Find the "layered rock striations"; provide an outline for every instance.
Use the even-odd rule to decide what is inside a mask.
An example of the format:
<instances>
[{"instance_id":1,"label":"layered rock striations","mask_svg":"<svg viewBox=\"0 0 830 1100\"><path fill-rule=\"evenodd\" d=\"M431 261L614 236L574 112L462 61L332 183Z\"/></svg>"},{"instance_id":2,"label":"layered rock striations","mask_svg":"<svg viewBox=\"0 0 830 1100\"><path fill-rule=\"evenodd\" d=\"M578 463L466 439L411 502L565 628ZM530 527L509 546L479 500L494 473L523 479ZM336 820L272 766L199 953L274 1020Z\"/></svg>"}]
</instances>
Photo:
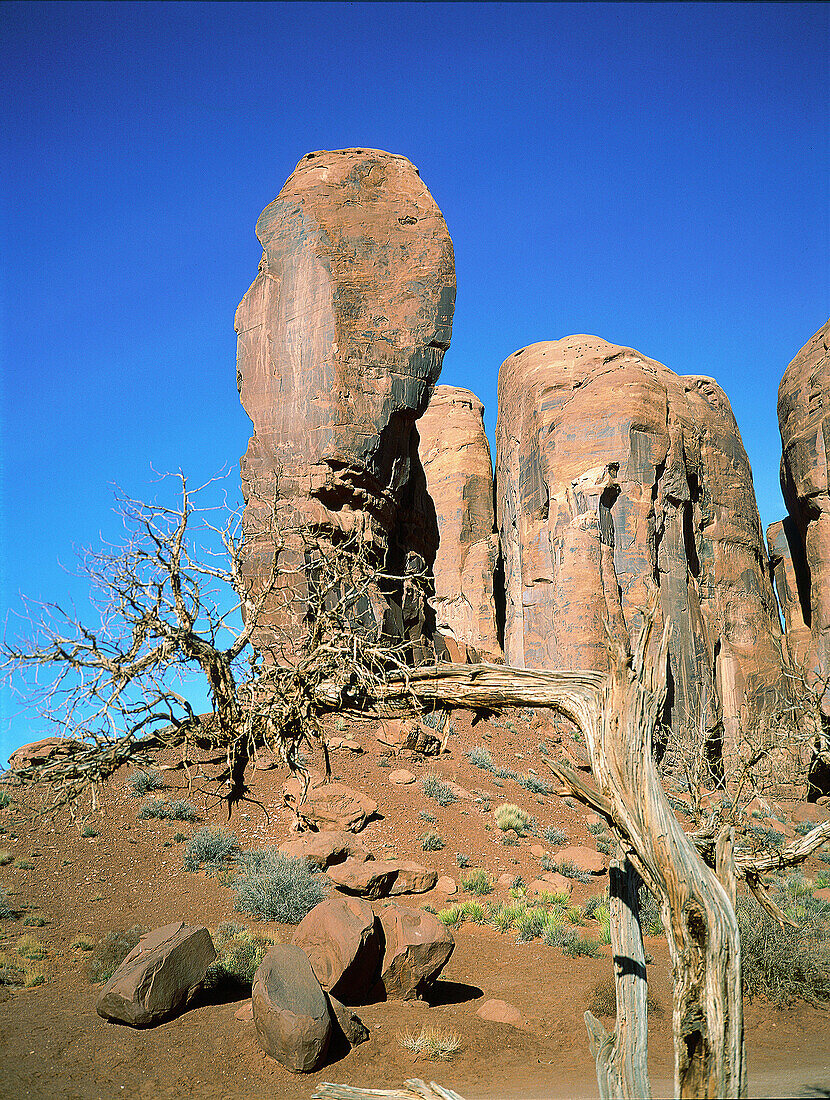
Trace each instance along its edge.
<instances>
[{"instance_id":1,"label":"layered rock striations","mask_svg":"<svg viewBox=\"0 0 830 1100\"><path fill-rule=\"evenodd\" d=\"M809 630L810 638L806 650L796 642L795 647L801 666L811 686L822 686L822 710L830 717L830 692L824 687L830 678L830 472L828 461L830 450L830 324L829 320L801 349L786 369L779 388L778 413L782 444L781 479L785 502L795 528L790 537L795 544L795 561L803 554L803 569L793 573L796 583L804 628ZM781 599L786 613L787 595ZM798 632L802 625L796 620L794 627Z\"/></svg>"},{"instance_id":2,"label":"layered rock striations","mask_svg":"<svg viewBox=\"0 0 830 1100\"><path fill-rule=\"evenodd\" d=\"M434 600L437 627L443 636L454 641L459 652L498 661L503 660L496 618L494 579L499 559L498 536L495 531L492 460L484 427L482 402L469 390L448 386L438 386L418 427L420 438L419 452L426 476L428 490L436 509L439 532L439 544L434 565Z\"/></svg>"},{"instance_id":3,"label":"layered rock striations","mask_svg":"<svg viewBox=\"0 0 830 1100\"><path fill-rule=\"evenodd\" d=\"M257 276L238 308L235 323L238 340L237 379L242 403L253 423L253 434L242 462L248 576L253 586L269 570L274 546L264 518L275 502L282 522L329 534L357 532L387 571L415 578L431 565L439 537L417 450L416 420L426 408L450 339L455 293L454 250L443 216L410 161L382 151L352 149L306 154L276 198L261 214L255 230L264 251ZM393 590L373 591L371 614L395 635L420 639L429 613L421 586L413 580ZM270 623L297 630L303 607L288 612L280 598L274 597Z\"/></svg>"},{"instance_id":4,"label":"layered rock striations","mask_svg":"<svg viewBox=\"0 0 830 1100\"><path fill-rule=\"evenodd\" d=\"M671 623L669 696L670 722L677 733L695 736L702 729L712 750L734 755L739 726L761 721L778 706L785 690L779 624L748 461L727 397L711 378L681 375L631 349L615 346L593 336L576 336L533 345L510 356L500 368L496 474L498 524L505 564L506 611L505 652L508 663L524 667L607 669L606 629L625 645L634 636L655 593L662 617Z\"/></svg>"}]
</instances>

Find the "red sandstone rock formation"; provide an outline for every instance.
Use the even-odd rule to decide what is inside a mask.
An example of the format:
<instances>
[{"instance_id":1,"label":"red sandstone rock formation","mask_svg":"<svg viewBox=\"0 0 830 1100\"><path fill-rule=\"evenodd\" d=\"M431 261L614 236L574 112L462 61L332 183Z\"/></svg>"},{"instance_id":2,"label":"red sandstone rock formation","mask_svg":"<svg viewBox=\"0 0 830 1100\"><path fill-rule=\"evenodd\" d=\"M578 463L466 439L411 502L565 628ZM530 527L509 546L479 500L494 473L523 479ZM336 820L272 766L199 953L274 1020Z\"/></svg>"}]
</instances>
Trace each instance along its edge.
<instances>
[{"instance_id":1,"label":"red sandstone rock formation","mask_svg":"<svg viewBox=\"0 0 830 1100\"><path fill-rule=\"evenodd\" d=\"M382 564L393 573L414 576L433 563L438 531L418 455L414 423L426 407L450 340L455 293L454 252L443 216L409 160L382 151L353 149L309 154L302 159L276 199L261 213L255 230L264 250L258 274L236 312L238 390L255 429L242 463L249 575L254 583L271 562L274 544L262 536L261 513L276 499L280 518L328 532L358 530L377 551ZM372 613L392 634L419 639L423 634L426 598L418 584L409 582L394 594L376 592ZM303 608L289 614L273 603L272 625L288 620L295 635Z\"/></svg>"},{"instance_id":2,"label":"red sandstone rock formation","mask_svg":"<svg viewBox=\"0 0 830 1100\"><path fill-rule=\"evenodd\" d=\"M438 385L418 428L420 439L419 453L425 471L428 490L436 509L440 541L434 564L436 625L440 632L488 660L504 660L499 642L493 586L499 553L494 521L492 465L489 445L484 428L482 403L470 390Z\"/></svg>"},{"instance_id":3,"label":"red sandstone rock formation","mask_svg":"<svg viewBox=\"0 0 830 1100\"><path fill-rule=\"evenodd\" d=\"M671 722L677 732L694 736L702 727L713 749L725 733L727 762L733 759L739 724L749 725L777 706L784 691L780 632L749 465L727 397L712 379L696 376L682 377L633 350L612 345L594 336L573 336L559 341L535 344L509 357L500 369L496 475L498 521L505 563L506 609L505 650L508 663L528 667L607 668L605 620L621 642L636 631L656 587L663 616L671 622Z\"/></svg>"},{"instance_id":4,"label":"red sandstone rock formation","mask_svg":"<svg viewBox=\"0 0 830 1100\"><path fill-rule=\"evenodd\" d=\"M786 369L779 388L778 413L783 450L781 472L782 487L787 508L801 537L806 564L801 602L805 612L804 625L810 629L810 641L802 666L811 683L825 685L830 677L830 469L827 462L830 449L830 324L829 320L798 353ZM830 716L830 691L823 690L822 709Z\"/></svg>"},{"instance_id":5,"label":"red sandstone rock formation","mask_svg":"<svg viewBox=\"0 0 830 1100\"><path fill-rule=\"evenodd\" d=\"M783 642L785 653L794 670L805 668L812 638L808 622L810 617L809 600L809 572L806 568L803 543L799 532L792 518L788 517L783 521L774 522L767 529L767 543L771 568L779 604L784 620L784 635Z\"/></svg>"}]
</instances>

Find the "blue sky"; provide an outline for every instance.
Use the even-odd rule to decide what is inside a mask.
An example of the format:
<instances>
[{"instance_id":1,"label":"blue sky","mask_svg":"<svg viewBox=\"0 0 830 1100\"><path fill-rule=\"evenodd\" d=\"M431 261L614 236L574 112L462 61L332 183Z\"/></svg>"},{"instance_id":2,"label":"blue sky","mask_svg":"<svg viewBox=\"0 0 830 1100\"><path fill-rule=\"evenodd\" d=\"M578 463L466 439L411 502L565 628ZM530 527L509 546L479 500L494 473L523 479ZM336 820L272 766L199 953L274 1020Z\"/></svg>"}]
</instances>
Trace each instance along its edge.
<instances>
[{"instance_id":1,"label":"blue sky","mask_svg":"<svg viewBox=\"0 0 830 1100\"><path fill-rule=\"evenodd\" d=\"M15 606L19 594L83 600L78 582L65 571L77 548L113 531L111 483L140 496L154 493L152 470L184 469L197 481L239 461L251 430L235 389L234 309L255 275L260 252L252 227L302 155L311 150L360 146L400 152L415 162L446 218L456 249L458 296L452 340L441 381L472 388L485 403L492 438L498 366L514 349L581 331L636 348L681 373L712 374L729 394L751 460L764 524L781 516L776 390L788 361L827 318L829 294L830 4L103 4L27 2L0 7L0 52L5 90L2 105L2 452L2 603ZM0 753L44 731L5 694Z\"/></svg>"}]
</instances>

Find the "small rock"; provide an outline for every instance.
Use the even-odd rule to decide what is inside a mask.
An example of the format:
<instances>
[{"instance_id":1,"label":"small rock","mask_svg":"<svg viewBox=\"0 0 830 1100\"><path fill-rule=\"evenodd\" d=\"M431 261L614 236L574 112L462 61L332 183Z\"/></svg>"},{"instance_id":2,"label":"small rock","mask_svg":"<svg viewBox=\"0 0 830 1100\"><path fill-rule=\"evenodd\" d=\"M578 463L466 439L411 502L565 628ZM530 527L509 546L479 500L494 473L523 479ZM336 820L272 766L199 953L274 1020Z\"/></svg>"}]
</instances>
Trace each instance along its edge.
<instances>
[{"instance_id":1,"label":"small rock","mask_svg":"<svg viewBox=\"0 0 830 1100\"><path fill-rule=\"evenodd\" d=\"M505 874L500 875L497 881L500 885L507 886L512 886L516 876L508 873L503 873Z\"/></svg>"},{"instance_id":2,"label":"small rock","mask_svg":"<svg viewBox=\"0 0 830 1100\"><path fill-rule=\"evenodd\" d=\"M578 870L595 875L603 874L607 868L605 857L596 850L578 845L571 845L558 852L556 856L556 861L559 865L564 862L572 863Z\"/></svg>"},{"instance_id":3,"label":"small rock","mask_svg":"<svg viewBox=\"0 0 830 1100\"><path fill-rule=\"evenodd\" d=\"M247 1001L244 1005L237 1010L234 1015L237 1020L246 1023L253 1022L253 1006L251 1001Z\"/></svg>"},{"instance_id":4,"label":"small rock","mask_svg":"<svg viewBox=\"0 0 830 1100\"><path fill-rule=\"evenodd\" d=\"M434 888L437 878L437 872L411 861L395 860L375 860L361 864L351 860L329 869L328 875L338 888L346 892L373 899L394 895L426 892Z\"/></svg>"},{"instance_id":5,"label":"small rock","mask_svg":"<svg viewBox=\"0 0 830 1100\"><path fill-rule=\"evenodd\" d=\"M473 801L475 797L472 793L467 790L453 781L447 780L446 779L445 784L450 789L458 800Z\"/></svg>"},{"instance_id":6,"label":"small rock","mask_svg":"<svg viewBox=\"0 0 830 1100\"><path fill-rule=\"evenodd\" d=\"M814 891L813 896L818 900L823 902L830 903L830 888L826 887Z\"/></svg>"},{"instance_id":7,"label":"small rock","mask_svg":"<svg viewBox=\"0 0 830 1100\"><path fill-rule=\"evenodd\" d=\"M597 814L592 812L585 815L584 820L586 824L602 824L604 823L603 819Z\"/></svg>"},{"instance_id":8,"label":"small rock","mask_svg":"<svg viewBox=\"0 0 830 1100\"><path fill-rule=\"evenodd\" d=\"M530 848L531 855L538 859L543 858L547 854L546 850L542 845L538 844L533 844Z\"/></svg>"},{"instance_id":9,"label":"small rock","mask_svg":"<svg viewBox=\"0 0 830 1100\"><path fill-rule=\"evenodd\" d=\"M557 872L549 872L540 876L540 880L547 884L547 891L553 893L563 893L570 896L573 890L573 881Z\"/></svg>"},{"instance_id":10,"label":"small rock","mask_svg":"<svg viewBox=\"0 0 830 1100\"><path fill-rule=\"evenodd\" d=\"M457 884L450 876L440 876L435 885L435 889L447 895L454 895L457 891Z\"/></svg>"},{"instance_id":11,"label":"small rock","mask_svg":"<svg viewBox=\"0 0 830 1100\"><path fill-rule=\"evenodd\" d=\"M369 1030L354 1012L330 994L327 994L333 1025L333 1036L338 1031L350 1046L356 1046L368 1040L370 1036Z\"/></svg>"},{"instance_id":12,"label":"small rock","mask_svg":"<svg viewBox=\"0 0 830 1100\"><path fill-rule=\"evenodd\" d=\"M74 739L53 737L44 739L24 745L16 749L9 757L9 769L14 770L42 764L51 759L73 755L76 751L84 748L82 743Z\"/></svg>"},{"instance_id":13,"label":"small rock","mask_svg":"<svg viewBox=\"0 0 830 1100\"><path fill-rule=\"evenodd\" d=\"M215 960L216 952L208 930L203 927L190 927L178 922L154 930L143 936L106 983L97 1000L96 1010L103 1018L135 1027L144 1027L164 1020L186 1005L205 976L208 966Z\"/></svg>"},{"instance_id":14,"label":"small rock","mask_svg":"<svg viewBox=\"0 0 830 1100\"><path fill-rule=\"evenodd\" d=\"M524 1018L517 1008L508 1002L495 999L491 999L484 1002L478 1009L476 1013L480 1018L493 1022L505 1024L520 1029L524 1029Z\"/></svg>"},{"instance_id":15,"label":"small rock","mask_svg":"<svg viewBox=\"0 0 830 1100\"><path fill-rule=\"evenodd\" d=\"M394 785L407 785L412 783L416 780L416 776L412 773L404 769L401 769L390 772L389 777L389 782Z\"/></svg>"},{"instance_id":16,"label":"small rock","mask_svg":"<svg viewBox=\"0 0 830 1100\"><path fill-rule=\"evenodd\" d=\"M332 1021L327 998L315 976L308 958L299 946L279 943L268 950L254 978L252 989L253 1018L259 1044L266 1053L294 1073L311 1072L322 1062L328 1047L332 1030Z\"/></svg>"}]
</instances>

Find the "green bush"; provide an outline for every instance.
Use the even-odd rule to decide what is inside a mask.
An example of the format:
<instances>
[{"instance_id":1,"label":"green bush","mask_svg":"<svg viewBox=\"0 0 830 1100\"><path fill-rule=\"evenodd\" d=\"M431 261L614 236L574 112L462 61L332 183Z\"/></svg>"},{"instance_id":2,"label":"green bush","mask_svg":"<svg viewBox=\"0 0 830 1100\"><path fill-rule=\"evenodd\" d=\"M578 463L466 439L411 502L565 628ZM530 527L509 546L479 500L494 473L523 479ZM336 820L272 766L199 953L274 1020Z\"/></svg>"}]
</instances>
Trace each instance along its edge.
<instances>
[{"instance_id":1,"label":"green bush","mask_svg":"<svg viewBox=\"0 0 830 1100\"><path fill-rule=\"evenodd\" d=\"M421 846L423 851L435 851L442 850L445 846L443 839L436 832L429 832L421 835Z\"/></svg>"},{"instance_id":2,"label":"green bush","mask_svg":"<svg viewBox=\"0 0 830 1100\"><path fill-rule=\"evenodd\" d=\"M156 819L192 822L197 820L198 816L196 809L188 801L181 799L171 801L166 799L156 798L147 801L141 808L138 815L139 819Z\"/></svg>"},{"instance_id":3,"label":"green bush","mask_svg":"<svg viewBox=\"0 0 830 1100\"><path fill-rule=\"evenodd\" d=\"M92 838L97 837L101 834L98 829L91 825L86 825L80 834L82 838Z\"/></svg>"},{"instance_id":4,"label":"green bush","mask_svg":"<svg viewBox=\"0 0 830 1100\"><path fill-rule=\"evenodd\" d=\"M456 856L455 857L458 868L464 869L468 867L470 862L469 857L464 854L460 852L456 852Z\"/></svg>"},{"instance_id":5,"label":"green bush","mask_svg":"<svg viewBox=\"0 0 830 1100\"><path fill-rule=\"evenodd\" d=\"M463 922L464 916L461 906L456 903L444 909L440 910L437 914L438 919L447 927L452 928L459 928Z\"/></svg>"},{"instance_id":6,"label":"green bush","mask_svg":"<svg viewBox=\"0 0 830 1100\"><path fill-rule=\"evenodd\" d=\"M234 984L249 987L266 952L274 943L272 938L261 933L254 932L243 926L225 922L219 925L212 938L217 951L217 957L208 969L205 979L206 985L211 988L227 984Z\"/></svg>"},{"instance_id":7,"label":"green bush","mask_svg":"<svg viewBox=\"0 0 830 1100\"><path fill-rule=\"evenodd\" d=\"M233 883L237 894L234 907L238 911L249 912L263 919L297 925L326 895L326 877L311 870L304 859L287 857L274 848L267 848L262 850L244 854L242 860L243 870Z\"/></svg>"},{"instance_id":8,"label":"green bush","mask_svg":"<svg viewBox=\"0 0 830 1100\"><path fill-rule=\"evenodd\" d=\"M132 795L137 797L164 787L164 782L161 773L156 769L152 769L145 771L138 771L131 775L126 784Z\"/></svg>"},{"instance_id":9,"label":"green bush","mask_svg":"<svg viewBox=\"0 0 830 1100\"><path fill-rule=\"evenodd\" d=\"M0 887L0 919L10 919L15 917L15 912L12 907L7 893L4 888Z\"/></svg>"},{"instance_id":10,"label":"green bush","mask_svg":"<svg viewBox=\"0 0 830 1100\"><path fill-rule=\"evenodd\" d=\"M574 931L569 931L564 934L561 945L564 953L568 956L574 958L582 956L595 958L599 956L598 946L594 940Z\"/></svg>"},{"instance_id":11,"label":"green bush","mask_svg":"<svg viewBox=\"0 0 830 1100\"><path fill-rule=\"evenodd\" d=\"M443 781L436 774L428 774L422 778L422 784L424 792L427 796L433 799L442 807L457 801L457 797L450 786Z\"/></svg>"},{"instance_id":12,"label":"green bush","mask_svg":"<svg viewBox=\"0 0 830 1100\"><path fill-rule=\"evenodd\" d=\"M481 769L489 771L494 771L494 766L492 758L489 752L483 747L477 746L465 753L471 764Z\"/></svg>"},{"instance_id":13,"label":"green bush","mask_svg":"<svg viewBox=\"0 0 830 1100\"><path fill-rule=\"evenodd\" d=\"M586 872L581 871L573 862L566 860L562 860L553 863L552 869L557 872L570 879L584 884L592 882L592 876Z\"/></svg>"},{"instance_id":14,"label":"green bush","mask_svg":"<svg viewBox=\"0 0 830 1100\"><path fill-rule=\"evenodd\" d=\"M515 804L506 803L499 806L494 813L494 818L497 825L503 832L512 831L519 835L524 835L530 826L530 816L523 810Z\"/></svg>"},{"instance_id":15,"label":"green bush","mask_svg":"<svg viewBox=\"0 0 830 1100\"><path fill-rule=\"evenodd\" d=\"M825 911L820 903L810 904L805 897L799 907L803 918L798 931L789 928L785 930L750 897L739 897L736 910L741 938L743 985L748 999L761 995L777 1007L787 1006L797 1000L818 1004L830 1002L830 905ZM786 893L776 901L784 902L785 912L796 907L786 904Z\"/></svg>"},{"instance_id":16,"label":"green bush","mask_svg":"<svg viewBox=\"0 0 830 1100\"><path fill-rule=\"evenodd\" d=\"M515 926L518 933L518 943L527 942L540 936L546 926L548 917L548 910L540 906L533 906L525 909L515 920Z\"/></svg>"},{"instance_id":17,"label":"green bush","mask_svg":"<svg viewBox=\"0 0 830 1100\"><path fill-rule=\"evenodd\" d=\"M516 776L516 781L525 789L532 793L542 795L547 795L551 793L551 788L540 778L533 774L530 773L526 774L520 774Z\"/></svg>"},{"instance_id":18,"label":"green bush","mask_svg":"<svg viewBox=\"0 0 830 1100\"><path fill-rule=\"evenodd\" d=\"M566 833L560 828L550 826L545 829L544 838L547 842L553 846L559 846L565 843L567 839Z\"/></svg>"},{"instance_id":19,"label":"green bush","mask_svg":"<svg viewBox=\"0 0 830 1100\"><path fill-rule=\"evenodd\" d=\"M106 982L108 980L148 929L136 925L129 929L109 932L98 944L91 953L87 969L87 977L92 983Z\"/></svg>"},{"instance_id":20,"label":"green bush","mask_svg":"<svg viewBox=\"0 0 830 1100\"><path fill-rule=\"evenodd\" d=\"M209 874L215 873L224 866L237 859L240 853L240 847L234 833L222 827L214 828L207 825L194 831L188 841L182 854L185 869L192 872L204 865Z\"/></svg>"},{"instance_id":21,"label":"green bush","mask_svg":"<svg viewBox=\"0 0 830 1100\"><path fill-rule=\"evenodd\" d=\"M605 831L605 826L600 822L591 822L586 825L587 830L591 835L596 836L602 835Z\"/></svg>"},{"instance_id":22,"label":"green bush","mask_svg":"<svg viewBox=\"0 0 830 1100\"><path fill-rule=\"evenodd\" d=\"M663 926L658 903L655 897L646 886L642 885L639 892L640 920L641 931L643 935L657 936L663 933Z\"/></svg>"},{"instance_id":23,"label":"green bush","mask_svg":"<svg viewBox=\"0 0 830 1100\"><path fill-rule=\"evenodd\" d=\"M12 804L12 799L8 792L4 790L0 789L0 809L8 807Z\"/></svg>"},{"instance_id":24,"label":"green bush","mask_svg":"<svg viewBox=\"0 0 830 1100\"><path fill-rule=\"evenodd\" d=\"M493 889L493 881L489 874L482 869L477 869L465 876L461 876L461 884L463 889L469 893L479 896L483 896L492 893Z\"/></svg>"}]
</instances>

